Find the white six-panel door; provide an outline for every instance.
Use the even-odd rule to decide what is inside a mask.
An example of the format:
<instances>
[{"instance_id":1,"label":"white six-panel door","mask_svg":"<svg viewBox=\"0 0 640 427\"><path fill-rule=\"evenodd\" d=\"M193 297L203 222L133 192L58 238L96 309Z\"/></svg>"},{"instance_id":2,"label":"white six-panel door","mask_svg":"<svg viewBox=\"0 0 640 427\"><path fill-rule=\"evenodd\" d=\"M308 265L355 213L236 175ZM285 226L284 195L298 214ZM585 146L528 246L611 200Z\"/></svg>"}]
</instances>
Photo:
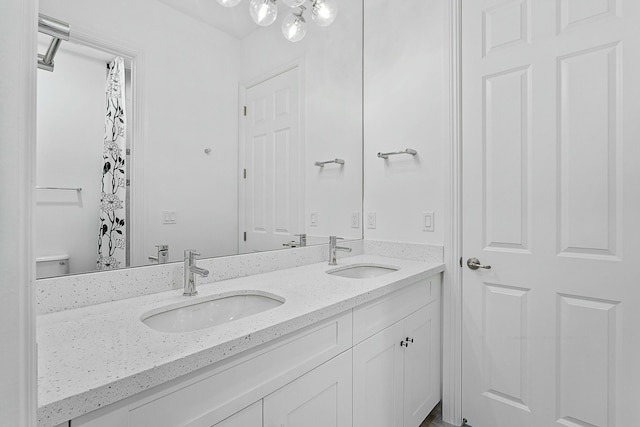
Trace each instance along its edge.
<instances>
[{"instance_id":1,"label":"white six-panel door","mask_svg":"<svg viewBox=\"0 0 640 427\"><path fill-rule=\"evenodd\" d=\"M242 252L260 251L281 248L283 243L295 240L294 234L299 233L301 203L303 203L303 195L300 188L302 180L300 157L300 110L298 78L299 67L287 71L247 88L245 97L246 101L246 115L244 119L244 136L241 142L241 152L244 160L241 172L243 176L242 185L244 192L240 202L241 218L241 240L240 248Z\"/></svg>"},{"instance_id":2,"label":"white six-panel door","mask_svg":"<svg viewBox=\"0 0 640 427\"><path fill-rule=\"evenodd\" d=\"M634 268L640 255L640 100L640 0L467 0L463 1L463 262L474 256L492 269L463 269L463 415L473 427L629 426L639 424L635 413L640 401L640 280Z\"/></svg>"}]
</instances>

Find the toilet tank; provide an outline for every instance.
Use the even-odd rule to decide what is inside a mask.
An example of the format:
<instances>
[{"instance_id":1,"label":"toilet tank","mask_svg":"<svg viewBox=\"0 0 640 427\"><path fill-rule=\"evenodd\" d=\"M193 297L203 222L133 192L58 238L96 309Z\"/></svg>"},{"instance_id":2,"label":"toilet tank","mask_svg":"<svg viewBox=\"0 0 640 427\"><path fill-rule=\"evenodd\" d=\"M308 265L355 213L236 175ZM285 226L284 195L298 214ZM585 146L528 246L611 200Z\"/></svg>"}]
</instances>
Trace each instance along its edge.
<instances>
[{"instance_id":1,"label":"toilet tank","mask_svg":"<svg viewBox=\"0 0 640 427\"><path fill-rule=\"evenodd\" d=\"M69 274L69 255L63 254L58 255L46 256L36 258L36 279L66 275Z\"/></svg>"}]
</instances>

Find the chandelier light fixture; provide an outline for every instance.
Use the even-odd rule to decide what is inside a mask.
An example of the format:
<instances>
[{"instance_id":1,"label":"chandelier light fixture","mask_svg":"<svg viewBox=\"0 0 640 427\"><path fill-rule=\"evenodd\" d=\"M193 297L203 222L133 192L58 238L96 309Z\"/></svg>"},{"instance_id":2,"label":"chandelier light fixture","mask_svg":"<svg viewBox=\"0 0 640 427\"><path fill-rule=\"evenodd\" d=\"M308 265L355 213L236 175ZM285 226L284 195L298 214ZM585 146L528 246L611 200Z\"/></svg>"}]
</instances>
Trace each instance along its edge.
<instances>
[{"instance_id":1,"label":"chandelier light fixture","mask_svg":"<svg viewBox=\"0 0 640 427\"><path fill-rule=\"evenodd\" d=\"M337 14L337 4L336 0L281 0L284 5L292 9L297 9L290 12L284 19L281 27L284 37L291 42L297 42L301 40L305 37L307 30L307 24L303 15L307 9L303 4L308 1L311 7L311 20L319 26L324 27L331 25L336 18ZM278 13L278 8L275 0L250 0L249 7L249 13L254 22L258 25L263 26L269 26L276 20ZM223 7L235 7L242 1L240 0L217 0Z\"/></svg>"}]
</instances>

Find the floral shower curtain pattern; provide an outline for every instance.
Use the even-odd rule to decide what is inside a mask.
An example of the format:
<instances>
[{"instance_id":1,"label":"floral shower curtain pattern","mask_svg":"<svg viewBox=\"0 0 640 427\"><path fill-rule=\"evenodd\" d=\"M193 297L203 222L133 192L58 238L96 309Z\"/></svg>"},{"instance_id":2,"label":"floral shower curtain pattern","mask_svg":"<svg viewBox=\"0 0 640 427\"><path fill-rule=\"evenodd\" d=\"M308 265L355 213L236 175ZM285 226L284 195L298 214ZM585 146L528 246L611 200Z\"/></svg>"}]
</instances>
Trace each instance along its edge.
<instances>
[{"instance_id":1,"label":"floral shower curtain pattern","mask_svg":"<svg viewBox=\"0 0 640 427\"><path fill-rule=\"evenodd\" d=\"M107 66L108 72L106 90L106 110L104 136L102 180L102 188L100 206L100 226L98 238L97 259L97 270L108 270L118 268L125 264L126 254L126 227L125 216L126 178L125 160L126 146L125 86L125 71L123 58L117 57Z\"/></svg>"}]
</instances>

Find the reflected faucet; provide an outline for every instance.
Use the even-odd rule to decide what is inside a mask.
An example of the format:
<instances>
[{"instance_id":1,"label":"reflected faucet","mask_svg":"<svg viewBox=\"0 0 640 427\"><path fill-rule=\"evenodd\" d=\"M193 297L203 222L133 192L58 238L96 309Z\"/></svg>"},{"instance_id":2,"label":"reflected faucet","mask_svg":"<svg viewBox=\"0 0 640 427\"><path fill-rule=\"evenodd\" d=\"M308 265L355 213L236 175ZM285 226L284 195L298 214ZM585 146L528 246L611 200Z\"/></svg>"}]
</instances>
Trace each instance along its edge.
<instances>
[{"instance_id":1,"label":"reflected faucet","mask_svg":"<svg viewBox=\"0 0 640 427\"><path fill-rule=\"evenodd\" d=\"M337 251L344 251L350 253L353 249L346 247L342 247L336 246L337 240L342 240L344 239L339 237L333 236L329 236L329 265L333 266L337 265Z\"/></svg>"},{"instance_id":2,"label":"reflected faucet","mask_svg":"<svg viewBox=\"0 0 640 427\"><path fill-rule=\"evenodd\" d=\"M157 256L150 256L148 257L149 261L154 262L158 264L164 264L168 262L169 256L169 246L167 245L162 244L160 245L156 245L157 251Z\"/></svg>"},{"instance_id":3,"label":"reflected faucet","mask_svg":"<svg viewBox=\"0 0 640 427\"><path fill-rule=\"evenodd\" d=\"M206 277L209 275L209 271L205 269L196 266L196 257L201 254L193 250L184 250L184 289L183 296L193 296L197 295L195 279L196 274L202 277Z\"/></svg>"},{"instance_id":4,"label":"reflected faucet","mask_svg":"<svg viewBox=\"0 0 640 427\"><path fill-rule=\"evenodd\" d=\"M307 243L307 235L303 233L304 234L295 234L295 236L300 237L299 242L291 241L292 242L283 243L283 246L292 248L301 247L306 247Z\"/></svg>"},{"instance_id":5,"label":"reflected faucet","mask_svg":"<svg viewBox=\"0 0 640 427\"><path fill-rule=\"evenodd\" d=\"M306 247L307 243L307 237L306 233L303 233L299 234L294 235L298 237L299 237L299 246L302 247Z\"/></svg>"}]
</instances>

